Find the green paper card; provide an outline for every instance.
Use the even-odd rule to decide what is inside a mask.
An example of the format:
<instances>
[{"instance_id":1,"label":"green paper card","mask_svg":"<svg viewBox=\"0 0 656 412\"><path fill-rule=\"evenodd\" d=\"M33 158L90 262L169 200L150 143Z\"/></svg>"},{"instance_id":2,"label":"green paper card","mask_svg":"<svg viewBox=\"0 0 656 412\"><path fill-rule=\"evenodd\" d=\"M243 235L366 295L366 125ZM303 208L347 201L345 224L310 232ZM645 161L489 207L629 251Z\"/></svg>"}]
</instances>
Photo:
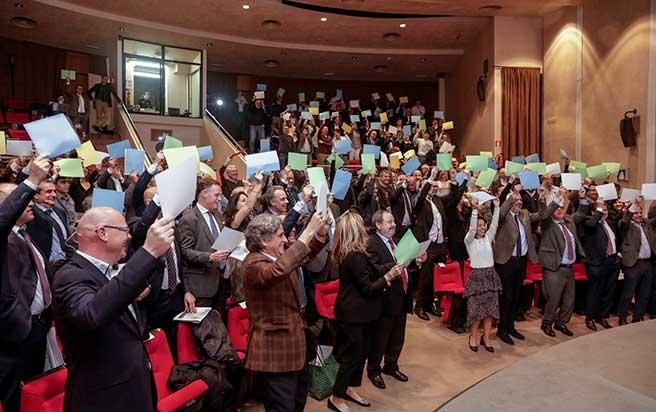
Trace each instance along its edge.
<instances>
[{"instance_id":1,"label":"green paper card","mask_svg":"<svg viewBox=\"0 0 656 412\"><path fill-rule=\"evenodd\" d=\"M524 167L524 165L522 164L510 161L506 161L505 168L505 172L508 176L513 174L513 173L517 174L523 171Z\"/></svg>"},{"instance_id":2,"label":"green paper card","mask_svg":"<svg viewBox=\"0 0 656 412\"><path fill-rule=\"evenodd\" d=\"M569 166L569 171L571 172L575 172L580 173L585 171L587 167L587 163L582 162L574 160L571 160Z\"/></svg>"},{"instance_id":3,"label":"green paper card","mask_svg":"<svg viewBox=\"0 0 656 412\"><path fill-rule=\"evenodd\" d=\"M298 98L299 102L305 102L305 94L304 92L300 92L299 94L298 92Z\"/></svg>"},{"instance_id":4,"label":"green paper card","mask_svg":"<svg viewBox=\"0 0 656 412\"><path fill-rule=\"evenodd\" d=\"M546 163L529 163L526 165L528 169L536 172L540 175L542 175L546 174Z\"/></svg>"},{"instance_id":5,"label":"green paper card","mask_svg":"<svg viewBox=\"0 0 656 412\"><path fill-rule=\"evenodd\" d=\"M278 88L277 93L277 97L282 97L284 95L285 91L286 90L282 88Z\"/></svg>"},{"instance_id":6,"label":"green paper card","mask_svg":"<svg viewBox=\"0 0 656 412\"><path fill-rule=\"evenodd\" d=\"M183 162L190 157L195 157L197 166L196 171L199 172L199 167L198 165L200 162L199 154L196 146L190 146L186 147L183 147L167 149L163 149L164 156L170 169L173 168Z\"/></svg>"},{"instance_id":7,"label":"green paper card","mask_svg":"<svg viewBox=\"0 0 656 412\"><path fill-rule=\"evenodd\" d=\"M376 169L375 162L375 155L371 153L366 153L368 154L362 154L361 157L361 164L362 172L365 173Z\"/></svg>"},{"instance_id":8,"label":"green paper card","mask_svg":"<svg viewBox=\"0 0 656 412\"><path fill-rule=\"evenodd\" d=\"M494 157L492 152L488 151L481 151L479 154L488 158L491 159Z\"/></svg>"},{"instance_id":9,"label":"green paper card","mask_svg":"<svg viewBox=\"0 0 656 412\"><path fill-rule=\"evenodd\" d=\"M60 168L59 175L63 177L73 177L80 178L84 177L84 174L82 166L82 161L79 159L61 159L54 162L54 164Z\"/></svg>"},{"instance_id":10,"label":"green paper card","mask_svg":"<svg viewBox=\"0 0 656 412\"><path fill-rule=\"evenodd\" d=\"M327 158L327 160L329 164L332 163L333 160L335 160L335 168L340 169L345 163L341 157L342 156L338 156L334 157L336 156L332 154Z\"/></svg>"},{"instance_id":11,"label":"green paper card","mask_svg":"<svg viewBox=\"0 0 656 412\"><path fill-rule=\"evenodd\" d=\"M209 176L216 180L217 178L216 171L211 168L210 166L203 162L199 163L200 168L200 172Z\"/></svg>"},{"instance_id":12,"label":"green paper card","mask_svg":"<svg viewBox=\"0 0 656 412\"><path fill-rule=\"evenodd\" d=\"M182 148L184 145L182 141L174 137L170 136L166 136L163 148L166 149Z\"/></svg>"},{"instance_id":13,"label":"green paper card","mask_svg":"<svg viewBox=\"0 0 656 412\"><path fill-rule=\"evenodd\" d=\"M439 170L450 170L452 167L452 158L450 153L439 153L437 157L437 162Z\"/></svg>"},{"instance_id":14,"label":"green paper card","mask_svg":"<svg viewBox=\"0 0 656 412\"><path fill-rule=\"evenodd\" d=\"M307 160L307 154L298 153L290 152L288 155L288 164L293 170L297 170L301 171L306 169L308 165Z\"/></svg>"},{"instance_id":15,"label":"green paper card","mask_svg":"<svg viewBox=\"0 0 656 412\"><path fill-rule=\"evenodd\" d=\"M602 165L604 165L606 168L609 174L616 175L618 175L621 167L621 163L613 162L603 162Z\"/></svg>"},{"instance_id":16,"label":"green paper card","mask_svg":"<svg viewBox=\"0 0 656 412\"><path fill-rule=\"evenodd\" d=\"M412 232L412 230L408 230L399 242L394 252L396 259L398 264L404 264L408 263L417 256L420 250L420 245Z\"/></svg>"},{"instance_id":17,"label":"green paper card","mask_svg":"<svg viewBox=\"0 0 656 412\"><path fill-rule=\"evenodd\" d=\"M316 191L322 183L328 186L323 167L312 167L307 169L309 183L313 186Z\"/></svg>"},{"instance_id":18,"label":"green paper card","mask_svg":"<svg viewBox=\"0 0 656 412\"><path fill-rule=\"evenodd\" d=\"M608 172L606 168L607 167L602 164L600 165L593 166L587 168L587 172L588 176L594 180L602 180L606 178L608 174Z\"/></svg>"},{"instance_id":19,"label":"green paper card","mask_svg":"<svg viewBox=\"0 0 656 412\"><path fill-rule=\"evenodd\" d=\"M488 170L481 171L476 179L476 185L483 188L488 188L491 184L493 182L494 178L496 175L496 170L492 169L486 169Z\"/></svg>"},{"instance_id":20,"label":"green paper card","mask_svg":"<svg viewBox=\"0 0 656 412\"><path fill-rule=\"evenodd\" d=\"M467 167L473 171L482 171L488 169L488 158L484 156L476 155L467 155L466 158Z\"/></svg>"}]
</instances>

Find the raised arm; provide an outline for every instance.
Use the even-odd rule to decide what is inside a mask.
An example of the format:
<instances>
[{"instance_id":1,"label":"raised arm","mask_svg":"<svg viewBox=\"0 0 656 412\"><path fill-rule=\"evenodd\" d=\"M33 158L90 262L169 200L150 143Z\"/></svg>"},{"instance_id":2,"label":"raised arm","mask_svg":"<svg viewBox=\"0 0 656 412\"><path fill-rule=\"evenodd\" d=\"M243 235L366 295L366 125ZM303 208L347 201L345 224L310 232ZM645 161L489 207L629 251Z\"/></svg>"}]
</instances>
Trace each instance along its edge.
<instances>
[{"instance_id":1,"label":"raised arm","mask_svg":"<svg viewBox=\"0 0 656 412\"><path fill-rule=\"evenodd\" d=\"M469 227L464 239L464 243L467 244L472 243L475 238L477 229L478 219L478 209L474 204L471 215Z\"/></svg>"},{"instance_id":2,"label":"raised arm","mask_svg":"<svg viewBox=\"0 0 656 412\"><path fill-rule=\"evenodd\" d=\"M490 241L491 242L495 238L498 227L500 211L499 200L495 198L494 203L494 210L492 220L487 232L486 235Z\"/></svg>"}]
</instances>

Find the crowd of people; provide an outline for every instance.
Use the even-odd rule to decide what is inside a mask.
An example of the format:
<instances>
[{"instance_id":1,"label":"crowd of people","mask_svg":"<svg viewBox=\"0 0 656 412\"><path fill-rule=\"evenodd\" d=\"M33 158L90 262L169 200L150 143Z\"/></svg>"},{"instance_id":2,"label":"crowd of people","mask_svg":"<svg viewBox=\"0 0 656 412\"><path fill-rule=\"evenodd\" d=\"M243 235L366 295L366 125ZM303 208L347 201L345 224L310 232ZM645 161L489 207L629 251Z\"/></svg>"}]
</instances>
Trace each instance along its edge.
<instances>
[{"instance_id":1,"label":"crowd of people","mask_svg":"<svg viewBox=\"0 0 656 412\"><path fill-rule=\"evenodd\" d=\"M542 266L544 304L541 330L548 336L574 336L568 326L575 304L574 263L585 262L588 277L584 319L588 329L611 328L610 313L616 307L619 325L656 316L656 282L652 282L656 252L656 209L639 196L628 202L598 197L595 181L587 177L578 191L559 187L559 176L543 174L539 189L525 189L516 173L506 174L500 155L493 184L478 187L477 175L455 156L448 168L434 164L442 147L449 153L454 149L438 118L423 130L412 118L416 106L393 110L387 122L353 121L342 112L323 120L301 119L294 110L281 110L271 129L277 134L281 170L242 179L234 160L239 152L228 155L216 179L200 173L194 203L179 216L161 216L161 203L153 177L168 167L159 142L155 161L141 174L124 175L117 160L106 156L100 164L87 167L83 178L63 178L45 156L9 159L0 176L0 222L3 246L0 250L0 401L7 411L18 411L20 384L44 371L48 330L53 319L68 371L64 408L69 411L102 410L155 410L152 368L143 344L151 329L162 328L176 354L176 314L210 306L220 314L202 344L204 353L229 368L243 368L254 373L266 411L303 411L308 393L308 367L327 328L337 333L333 353L339 365L328 409L348 412L349 402L368 407L371 403L358 392L365 370L375 388L386 389L384 375L405 383L410 378L400 368L408 314L425 321L442 314L433 284L435 268L452 261L472 267L463 292L463 305L453 310L449 324L455 331L469 326L468 348L495 352L491 336L496 321L497 338L508 346L525 339L516 322L526 309L520 296L529 260ZM326 212L319 211L319 190L309 183L308 172L287 166L285 154L303 152L324 168L329 188L339 168L354 172L343 200L328 194ZM227 336L224 325L228 303L243 303L249 312L249 343L243 363ZM363 144L378 146L384 155L413 150L421 163L417 169L403 169L410 160L401 156L398 166L380 161L372 170L363 172L358 162ZM333 324L320 316L314 302L316 283L339 278ZM94 187L125 192L125 214L109 208L90 208ZM214 242L226 228L244 233L246 253L213 249ZM399 261L395 250L408 231L426 248L408 260ZM250 150L255 152L266 134L250 123ZM350 139L350 153L337 154L336 141ZM620 293L616 293L620 272L624 275ZM379 120L384 107L371 112ZM488 201L474 194L489 193ZM261 98L252 107L262 108Z\"/></svg>"}]
</instances>

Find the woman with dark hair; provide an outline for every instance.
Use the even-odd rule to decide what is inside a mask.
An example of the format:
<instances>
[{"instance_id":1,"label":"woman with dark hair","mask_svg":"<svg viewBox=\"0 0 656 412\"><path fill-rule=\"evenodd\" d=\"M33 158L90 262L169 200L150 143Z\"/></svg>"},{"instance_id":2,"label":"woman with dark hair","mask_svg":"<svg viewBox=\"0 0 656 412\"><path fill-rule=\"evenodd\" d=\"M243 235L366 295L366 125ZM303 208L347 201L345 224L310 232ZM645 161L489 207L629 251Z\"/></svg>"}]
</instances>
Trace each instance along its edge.
<instances>
[{"instance_id":1,"label":"woman with dark hair","mask_svg":"<svg viewBox=\"0 0 656 412\"><path fill-rule=\"evenodd\" d=\"M340 365L333 389L333 394L328 400L328 409L342 412L350 410L344 401L349 400L361 406L370 407L370 403L356 392L355 388L361 386L363 372L367 355L369 330L382 313L382 289L390 285L391 281L399 276L403 269L403 265L396 265L382 276L376 271L366 251L367 243L367 234L362 217L356 211L349 211L340 218L335 227L332 260L339 269L340 283L334 310L337 326L337 336L334 354Z\"/></svg>"},{"instance_id":2,"label":"woman with dark hair","mask_svg":"<svg viewBox=\"0 0 656 412\"><path fill-rule=\"evenodd\" d=\"M251 213L258 199L262 195L263 179L262 172L256 174L256 181L249 193L243 188L236 188L230 196L225 210L223 215L224 219L224 225L233 229L243 232L250 221Z\"/></svg>"}]
</instances>

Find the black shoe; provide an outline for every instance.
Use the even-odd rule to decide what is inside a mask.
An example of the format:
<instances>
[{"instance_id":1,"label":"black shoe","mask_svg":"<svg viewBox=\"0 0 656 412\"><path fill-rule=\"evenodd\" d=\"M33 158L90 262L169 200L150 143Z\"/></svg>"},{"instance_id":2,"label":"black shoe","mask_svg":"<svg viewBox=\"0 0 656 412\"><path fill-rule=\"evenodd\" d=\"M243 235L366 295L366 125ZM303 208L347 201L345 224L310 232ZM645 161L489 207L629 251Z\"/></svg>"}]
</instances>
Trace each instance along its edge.
<instances>
[{"instance_id":1,"label":"black shoe","mask_svg":"<svg viewBox=\"0 0 656 412\"><path fill-rule=\"evenodd\" d=\"M416 308L414 311L415 315L419 318L425 321L429 321L430 319L424 310L420 308Z\"/></svg>"},{"instance_id":2,"label":"black shoe","mask_svg":"<svg viewBox=\"0 0 656 412\"><path fill-rule=\"evenodd\" d=\"M408 376L403 373L399 370L387 371L383 369L382 373L391 376L397 380L403 382L407 382L408 380Z\"/></svg>"},{"instance_id":3,"label":"black shoe","mask_svg":"<svg viewBox=\"0 0 656 412\"><path fill-rule=\"evenodd\" d=\"M443 311L431 305L431 306L428 310L429 313L437 317L441 317L443 313Z\"/></svg>"},{"instance_id":4,"label":"black shoe","mask_svg":"<svg viewBox=\"0 0 656 412\"><path fill-rule=\"evenodd\" d=\"M386 387L385 383L381 375L379 373L378 375L370 376L369 377L370 380L374 386L380 389L385 389Z\"/></svg>"},{"instance_id":5,"label":"black shoe","mask_svg":"<svg viewBox=\"0 0 656 412\"><path fill-rule=\"evenodd\" d=\"M354 398L347 393L345 393L344 398L344 399L355 403L360 406L364 407L368 407L371 405L369 401L363 398L360 399L362 400L358 400Z\"/></svg>"},{"instance_id":6,"label":"black shoe","mask_svg":"<svg viewBox=\"0 0 656 412\"><path fill-rule=\"evenodd\" d=\"M492 346L488 346L486 345L483 337L481 337L480 343L486 350L487 351L491 353L494 353L494 348Z\"/></svg>"},{"instance_id":7,"label":"black shoe","mask_svg":"<svg viewBox=\"0 0 656 412\"><path fill-rule=\"evenodd\" d=\"M514 345L514 342L508 333L501 333L497 332L497 337L503 342L509 345Z\"/></svg>"},{"instance_id":8,"label":"black shoe","mask_svg":"<svg viewBox=\"0 0 656 412\"><path fill-rule=\"evenodd\" d=\"M525 336L519 332L515 329L511 329L513 330L509 331L509 335L519 340L525 340Z\"/></svg>"},{"instance_id":9,"label":"black shoe","mask_svg":"<svg viewBox=\"0 0 656 412\"><path fill-rule=\"evenodd\" d=\"M519 314L515 316L515 321L519 322L527 320L526 319L526 318L524 314Z\"/></svg>"},{"instance_id":10,"label":"black shoe","mask_svg":"<svg viewBox=\"0 0 656 412\"><path fill-rule=\"evenodd\" d=\"M587 328L594 331L597 331L597 328L594 321L595 320L589 319L588 318L585 322Z\"/></svg>"},{"instance_id":11,"label":"black shoe","mask_svg":"<svg viewBox=\"0 0 656 412\"><path fill-rule=\"evenodd\" d=\"M98 134L102 133L101 128L99 126L95 125L92 126L92 127Z\"/></svg>"},{"instance_id":12,"label":"black shoe","mask_svg":"<svg viewBox=\"0 0 656 412\"><path fill-rule=\"evenodd\" d=\"M600 319L595 322L598 323L603 327L607 329L608 329L612 328L612 324L611 326L607 319Z\"/></svg>"},{"instance_id":13,"label":"black shoe","mask_svg":"<svg viewBox=\"0 0 656 412\"><path fill-rule=\"evenodd\" d=\"M543 324L541 327L541 329L546 335L551 337L555 337L556 335L551 325L549 324Z\"/></svg>"},{"instance_id":14,"label":"black shoe","mask_svg":"<svg viewBox=\"0 0 656 412\"><path fill-rule=\"evenodd\" d=\"M330 398L329 398L327 402L328 409L333 411L340 412L346 411L350 411L351 410L347 407L343 410L339 408L334 404L333 403Z\"/></svg>"},{"instance_id":15,"label":"black shoe","mask_svg":"<svg viewBox=\"0 0 656 412\"><path fill-rule=\"evenodd\" d=\"M471 339L472 335L469 335L468 340L468 345L470 349L474 352L478 352L478 345L472 345L471 343Z\"/></svg>"},{"instance_id":16,"label":"black shoe","mask_svg":"<svg viewBox=\"0 0 656 412\"><path fill-rule=\"evenodd\" d=\"M618 325L620 326L627 325L627 321L626 318L619 318L619 320Z\"/></svg>"},{"instance_id":17,"label":"black shoe","mask_svg":"<svg viewBox=\"0 0 656 412\"><path fill-rule=\"evenodd\" d=\"M559 331L565 335L570 337L574 335L573 332L570 331L565 324L556 324L554 327L554 329Z\"/></svg>"}]
</instances>

